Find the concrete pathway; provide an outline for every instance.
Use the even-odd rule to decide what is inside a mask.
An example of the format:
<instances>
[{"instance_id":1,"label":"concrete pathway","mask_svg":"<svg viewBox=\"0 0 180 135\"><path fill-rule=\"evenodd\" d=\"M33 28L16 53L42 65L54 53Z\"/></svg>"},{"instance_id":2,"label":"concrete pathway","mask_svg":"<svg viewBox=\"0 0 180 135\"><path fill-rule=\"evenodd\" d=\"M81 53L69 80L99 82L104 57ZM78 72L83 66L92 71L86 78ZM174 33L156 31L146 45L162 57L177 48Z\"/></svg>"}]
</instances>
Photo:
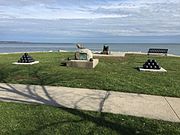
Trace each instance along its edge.
<instances>
[{"instance_id":1,"label":"concrete pathway","mask_svg":"<svg viewBox=\"0 0 180 135\"><path fill-rule=\"evenodd\" d=\"M164 121L180 122L180 98L176 98L159 96L146 95L142 94L138 94L118 92L99 90L95 90L75 88L60 87L48 86L28 85L12 84L8 84L0 83L0 101L12 102L33 103L38 103L52 105L62 107L73 108L75 109L86 110L104 112L108 112L116 114L122 114L148 118L166 120Z\"/></svg>"}]
</instances>

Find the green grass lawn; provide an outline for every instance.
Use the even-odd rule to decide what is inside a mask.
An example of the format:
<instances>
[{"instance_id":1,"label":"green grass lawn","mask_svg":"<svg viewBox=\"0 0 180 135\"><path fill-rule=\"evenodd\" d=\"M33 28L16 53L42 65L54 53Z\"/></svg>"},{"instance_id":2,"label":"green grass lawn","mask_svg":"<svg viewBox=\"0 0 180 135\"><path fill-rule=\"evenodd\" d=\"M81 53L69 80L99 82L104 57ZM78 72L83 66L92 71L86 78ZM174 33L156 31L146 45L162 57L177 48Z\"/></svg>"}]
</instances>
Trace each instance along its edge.
<instances>
[{"instance_id":1,"label":"green grass lawn","mask_svg":"<svg viewBox=\"0 0 180 135\"><path fill-rule=\"evenodd\" d=\"M76 110L62 108L58 108L44 105L29 104L27 105L23 104L11 103L6 103L0 102L0 135L6 135L10 134L15 135L22 135L26 134L33 135L35 134L40 135L47 135L45 134L53 135L57 134L58 135L62 134L63 135L95 135L93 134L100 135L135 135L133 134L142 135L180 135L180 123L174 123L148 119L129 116L119 115L104 113L101 114L97 112L80 111Z\"/></svg>"},{"instance_id":2,"label":"green grass lawn","mask_svg":"<svg viewBox=\"0 0 180 135\"><path fill-rule=\"evenodd\" d=\"M128 55L124 58L100 58L100 62L95 69L87 69L69 68L62 66L60 66L60 62L64 59L68 57L73 57L73 53L32 53L31 56L40 61L38 65L26 66L12 65L12 63L18 60L22 54L16 54L0 55L0 82L32 84L63 86L73 87L88 88L108 90L128 92L141 93L157 95L171 96L180 97L180 58L170 57L154 56L150 56L150 58L155 58L160 64L164 68L169 72L165 73L159 73L139 72L135 67L142 66L144 62L149 58L145 55Z\"/></svg>"}]
</instances>

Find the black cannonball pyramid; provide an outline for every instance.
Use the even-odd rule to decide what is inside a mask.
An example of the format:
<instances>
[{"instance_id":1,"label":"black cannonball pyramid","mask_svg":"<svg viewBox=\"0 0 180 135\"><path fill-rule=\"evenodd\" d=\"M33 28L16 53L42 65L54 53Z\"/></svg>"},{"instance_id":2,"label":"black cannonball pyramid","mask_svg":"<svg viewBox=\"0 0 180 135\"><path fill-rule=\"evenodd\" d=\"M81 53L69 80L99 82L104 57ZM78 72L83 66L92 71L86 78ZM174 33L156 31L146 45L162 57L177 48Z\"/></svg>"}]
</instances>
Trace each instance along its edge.
<instances>
[{"instance_id":1,"label":"black cannonball pyramid","mask_svg":"<svg viewBox=\"0 0 180 135\"><path fill-rule=\"evenodd\" d=\"M35 61L32 57L27 54L29 53L24 53L24 54L20 59L19 61L18 59L18 63L31 63Z\"/></svg>"},{"instance_id":2,"label":"black cannonball pyramid","mask_svg":"<svg viewBox=\"0 0 180 135\"><path fill-rule=\"evenodd\" d=\"M146 69L161 69L161 67L157 62L156 60L152 59L153 60L149 59L144 63L146 64L143 64L143 68Z\"/></svg>"}]
</instances>

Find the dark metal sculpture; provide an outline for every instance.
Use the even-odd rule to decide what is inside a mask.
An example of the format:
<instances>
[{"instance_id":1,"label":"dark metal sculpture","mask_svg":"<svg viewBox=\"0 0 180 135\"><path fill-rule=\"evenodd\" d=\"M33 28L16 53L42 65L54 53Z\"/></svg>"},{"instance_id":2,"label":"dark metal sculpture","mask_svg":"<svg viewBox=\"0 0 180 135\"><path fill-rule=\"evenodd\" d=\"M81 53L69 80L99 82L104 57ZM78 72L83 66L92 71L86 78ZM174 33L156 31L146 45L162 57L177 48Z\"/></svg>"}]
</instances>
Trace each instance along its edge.
<instances>
[{"instance_id":1,"label":"dark metal sculpture","mask_svg":"<svg viewBox=\"0 0 180 135\"><path fill-rule=\"evenodd\" d=\"M107 54L108 56L109 52L109 46L105 45L104 44L102 54Z\"/></svg>"}]
</instances>

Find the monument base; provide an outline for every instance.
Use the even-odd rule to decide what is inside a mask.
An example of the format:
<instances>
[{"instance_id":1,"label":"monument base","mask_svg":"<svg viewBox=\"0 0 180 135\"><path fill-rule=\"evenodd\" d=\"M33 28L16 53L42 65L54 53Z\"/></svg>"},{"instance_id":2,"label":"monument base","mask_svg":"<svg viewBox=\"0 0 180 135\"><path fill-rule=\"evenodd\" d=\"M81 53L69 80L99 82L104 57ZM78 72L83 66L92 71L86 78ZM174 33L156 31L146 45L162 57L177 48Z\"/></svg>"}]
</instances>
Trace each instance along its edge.
<instances>
[{"instance_id":1,"label":"monument base","mask_svg":"<svg viewBox=\"0 0 180 135\"><path fill-rule=\"evenodd\" d=\"M81 60L70 60L66 62L66 66L68 67L72 67L85 68L89 68L90 69L95 68L98 63L99 63L99 59L93 59L93 61Z\"/></svg>"},{"instance_id":2,"label":"monument base","mask_svg":"<svg viewBox=\"0 0 180 135\"><path fill-rule=\"evenodd\" d=\"M167 70L165 70L165 69L161 67L160 69L145 69L141 67L139 67L139 71L154 72L167 72Z\"/></svg>"},{"instance_id":3,"label":"monument base","mask_svg":"<svg viewBox=\"0 0 180 135\"><path fill-rule=\"evenodd\" d=\"M33 61L35 62L27 63L23 63L15 62L11 64L18 65L31 65L38 64L40 62L38 61Z\"/></svg>"}]
</instances>

